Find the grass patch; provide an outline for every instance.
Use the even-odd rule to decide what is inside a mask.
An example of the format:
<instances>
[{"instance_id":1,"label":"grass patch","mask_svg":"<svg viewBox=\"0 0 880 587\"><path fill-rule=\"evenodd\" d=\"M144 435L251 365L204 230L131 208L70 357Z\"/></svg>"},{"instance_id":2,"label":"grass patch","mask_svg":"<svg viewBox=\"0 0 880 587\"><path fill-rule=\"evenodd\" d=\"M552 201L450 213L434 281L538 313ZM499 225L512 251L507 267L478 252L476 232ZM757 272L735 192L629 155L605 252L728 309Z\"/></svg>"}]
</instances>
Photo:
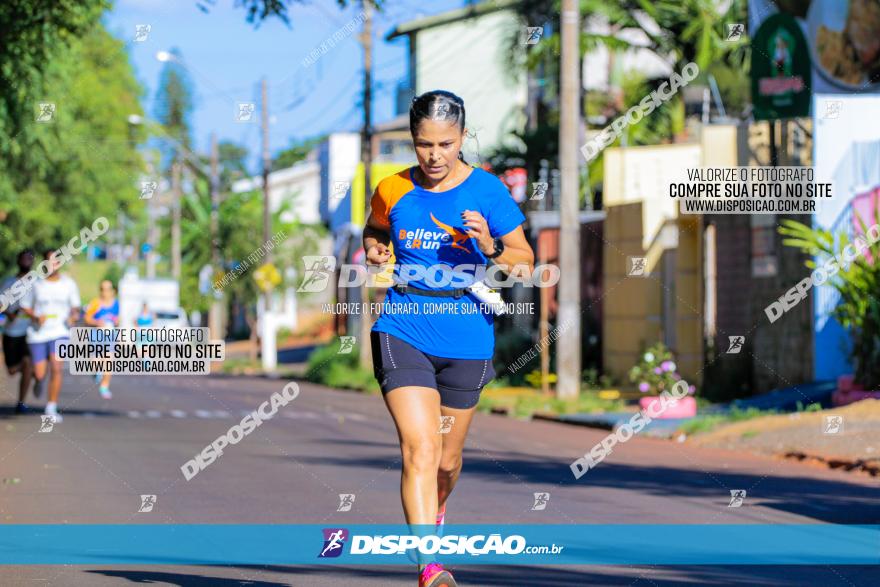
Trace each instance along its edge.
<instances>
[{"instance_id":1,"label":"grass patch","mask_svg":"<svg viewBox=\"0 0 880 587\"><path fill-rule=\"evenodd\" d=\"M380 388L371 369L365 369L359 366L359 346L355 344L349 353L339 354L340 339L336 338L327 345L317 348L309 357L305 377L308 381L336 388L352 389L375 394L380 393Z\"/></svg>"},{"instance_id":2,"label":"grass patch","mask_svg":"<svg viewBox=\"0 0 880 587\"><path fill-rule=\"evenodd\" d=\"M721 425L752 419L758 417L770 415L775 415L777 412L770 410L762 410L755 408L741 409L734 407L726 414L715 414L703 416L699 416L689 421L682 424L679 430L688 435L693 435L711 431Z\"/></svg>"},{"instance_id":3,"label":"grass patch","mask_svg":"<svg viewBox=\"0 0 880 587\"><path fill-rule=\"evenodd\" d=\"M98 260L90 262L83 260L75 260L65 265L61 272L66 272L77 283L84 307L89 301L98 296L100 282L104 277L108 270L109 264L106 260Z\"/></svg>"},{"instance_id":4,"label":"grass patch","mask_svg":"<svg viewBox=\"0 0 880 587\"><path fill-rule=\"evenodd\" d=\"M502 388L485 389L478 404L478 410L485 413L490 412L493 408L506 409L512 415L519 418L529 418L537 412L556 414L556 415L578 413L598 413L612 411L622 411L626 409L625 401L619 400L601 399L596 392L590 391L582 392L578 398L571 400L560 400L553 396L546 396L539 392L532 392L524 391L515 393L507 392Z\"/></svg>"},{"instance_id":5,"label":"grass patch","mask_svg":"<svg viewBox=\"0 0 880 587\"><path fill-rule=\"evenodd\" d=\"M246 357L231 357L224 360L221 368L224 373L236 374L251 371L255 372L261 370L262 364L258 358L253 360Z\"/></svg>"}]
</instances>

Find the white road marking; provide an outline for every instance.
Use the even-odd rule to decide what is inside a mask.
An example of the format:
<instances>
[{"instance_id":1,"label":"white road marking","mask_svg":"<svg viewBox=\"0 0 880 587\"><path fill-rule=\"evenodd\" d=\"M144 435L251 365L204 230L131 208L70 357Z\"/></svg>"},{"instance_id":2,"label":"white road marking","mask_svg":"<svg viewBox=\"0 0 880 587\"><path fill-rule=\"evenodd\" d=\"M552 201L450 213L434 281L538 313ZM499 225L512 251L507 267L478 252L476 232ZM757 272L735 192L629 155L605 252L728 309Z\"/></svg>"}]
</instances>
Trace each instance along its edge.
<instances>
[{"instance_id":1,"label":"white road marking","mask_svg":"<svg viewBox=\"0 0 880 587\"><path fill-rule=\"evenodd\" d=\"M167 412L156 410L141 411L137 410L130 410L126 412L127 417L133 419L140 419L144 418L157 419L169 416L176 419L187 419L193 416L200 419L224 419L235 416L227 410L210 410L198 409L191 414L184 410L174 409ZM306 419L310 420L329 419L335 420L344 419L361 422L367 421L370 419L358 413L347 413L331 411L319 412L295 410L279 412L281 416L290 419L299 420ZM99 414L91 412L83 412L83 418L95 418ZM239 410L240 417L244 417L252 414L254 410Z\"/></svg>"},{"instance_id":2,"label":"white road marking","mask_svg":"<svg viewBox=\"0 0 880 587\"><path fill-rule=\"evenodd\" d=\"M286 411L281 413L283 416L292 419L317 419L321 416L313 412L303 411Z\"/></svg>"}]
</instances>

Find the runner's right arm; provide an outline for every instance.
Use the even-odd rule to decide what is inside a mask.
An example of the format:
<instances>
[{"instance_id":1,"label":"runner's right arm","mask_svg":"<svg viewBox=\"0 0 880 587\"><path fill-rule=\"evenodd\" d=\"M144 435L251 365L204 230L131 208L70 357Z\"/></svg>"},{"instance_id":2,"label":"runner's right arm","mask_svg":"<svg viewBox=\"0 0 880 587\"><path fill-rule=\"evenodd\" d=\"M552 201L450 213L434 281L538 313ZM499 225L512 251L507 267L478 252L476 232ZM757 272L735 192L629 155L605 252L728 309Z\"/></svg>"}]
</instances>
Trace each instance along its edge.
<instances>
[{"instance_id":1,"label":"runner's right arm","mask_svg":"<svg viewBox=\"0 0 880 587\"><path fill-rule=\"evenodd\" d=\"M371 212L363 232L363 244L366 255L367 264L380 265L387 263L391 257L389 228L385 228L379 223Z\"/></svg>"},{"instance_id":2,"label":"runner's right arm","mask_svg":"<svg viewBox=\"0 0 880 587\"><path fill-rule=\"evenodd\" d=\"M45 317L37 315L33 310L35 303L35 295L32 287L23 297L20 302L20 310L29 318L36 323L38 327L42 325L45 320Z\"/></svg>"}]
</instances>

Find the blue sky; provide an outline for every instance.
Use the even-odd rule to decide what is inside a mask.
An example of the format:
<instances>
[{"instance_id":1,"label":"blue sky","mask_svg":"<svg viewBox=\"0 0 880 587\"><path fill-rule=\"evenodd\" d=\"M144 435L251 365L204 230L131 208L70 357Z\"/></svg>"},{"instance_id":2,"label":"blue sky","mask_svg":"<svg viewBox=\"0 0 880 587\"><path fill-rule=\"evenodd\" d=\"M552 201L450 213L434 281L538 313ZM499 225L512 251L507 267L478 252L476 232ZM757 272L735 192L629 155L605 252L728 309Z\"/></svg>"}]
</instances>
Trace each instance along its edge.
<instances>
[{"instance_id":1,"label":"blue sky","mask_svg":"<svg viewBox=\"0 0 880 587\"><path fill-rule=\"evenodd\" d=\"M296 140L333 130L359 130L362 119L360 104L363 55L357 38L362 25L308 67L301 62L316 47L359 15L358 3L341 10L335 0L312 0L306 5L290 5L291 28L272 18L256 28L246 22L244 9L234 9L234 0L218 0L207 15L198 9L195 0L118 0L113 10L105 16L105 24L114 35L127 42L137 77L145 89L143 104L146 115L154 117L154 101L162 65L155 53L176 47L180 50L194 86L193 139L197 149L206 153L212 129L221 138L246 145L253 161L260 148L260 125L235 122L236 102L259 102L259 78L266 76L269 88L270 142L273 154ZM439 13L465 5L465 0L434 0L426 11L418 0L386 0L384 11L374 16L374 124L392 118L397 83L405 77L407 40L400 38L388 43L383 38L395 25L422 16ZM146 42L132 42L137 24L149 24L151 29Z\"/></svg>"}]
</instances>

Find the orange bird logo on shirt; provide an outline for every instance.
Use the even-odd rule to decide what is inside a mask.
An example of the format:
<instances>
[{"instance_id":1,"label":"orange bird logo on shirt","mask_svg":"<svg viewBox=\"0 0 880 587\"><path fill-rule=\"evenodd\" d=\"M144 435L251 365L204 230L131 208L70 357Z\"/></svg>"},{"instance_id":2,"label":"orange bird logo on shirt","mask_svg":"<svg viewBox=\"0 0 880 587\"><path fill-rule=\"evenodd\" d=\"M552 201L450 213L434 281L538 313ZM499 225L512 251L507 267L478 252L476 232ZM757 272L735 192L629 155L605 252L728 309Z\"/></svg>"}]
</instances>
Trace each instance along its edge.
<instances>
[{"instance_id":1,"label":"orange bird logo on shirt","mask_svg":"<svg viewBox=\"0 0 880 587\"><path fill-rule=\"evenodd\" d=\"M470 238L467 234L460 231L452 226L439 221L431 212L430 217L435 224L446 232L452 237L452 241L450 244L453 248L457 248L470 253L469 249L457 243L466 241Z\"/></svg>"}]
</instances>

